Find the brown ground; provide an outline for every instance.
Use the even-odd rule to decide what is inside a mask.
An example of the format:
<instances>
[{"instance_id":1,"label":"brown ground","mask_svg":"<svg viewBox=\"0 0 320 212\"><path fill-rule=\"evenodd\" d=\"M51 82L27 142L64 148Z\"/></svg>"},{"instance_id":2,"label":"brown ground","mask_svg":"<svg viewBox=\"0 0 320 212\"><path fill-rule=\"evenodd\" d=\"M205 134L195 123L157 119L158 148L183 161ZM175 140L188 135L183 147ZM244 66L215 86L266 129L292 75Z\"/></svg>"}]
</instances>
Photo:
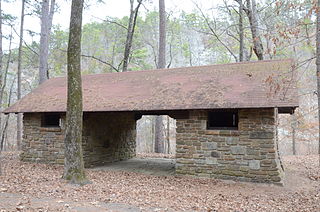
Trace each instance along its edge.
<instances>
[{"instance_id":1,"label":"brown ground","mask_svg":"<svg viewBox=\"0 0 320 212\"><path fill-rule=\"evenodd\" d=\"M123 171L109 170L99 170L93 169L87 170L87 175L92 183L81 187L66 184L61 178L63 167L50 165L25 163L19 161L16 153L4 153L2 163L4 171L3 176L0 176L0 212L7 211L124 211L132 212L137 211L244 211L320 211L320 170L317 156L302 156L296 157L290 156L284 157L283 161L286 169L285 187L270 185L225 181L208 179L198 179L186 177L164 176L156 176ZM146 154L139 157L145 158Z\"/></svg>"}]
</instances>

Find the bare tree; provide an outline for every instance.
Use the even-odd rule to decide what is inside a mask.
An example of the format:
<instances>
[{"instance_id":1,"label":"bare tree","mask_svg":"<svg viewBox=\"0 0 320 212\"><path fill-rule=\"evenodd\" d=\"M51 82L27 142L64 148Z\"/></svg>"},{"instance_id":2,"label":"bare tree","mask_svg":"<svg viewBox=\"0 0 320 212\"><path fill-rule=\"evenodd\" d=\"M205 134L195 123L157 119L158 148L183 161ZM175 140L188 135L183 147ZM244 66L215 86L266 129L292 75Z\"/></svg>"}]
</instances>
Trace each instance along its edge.
<instances>
[{"instance_id":1,"label":"bare tree","mask_svg":"<svg viewBox=\"0 0 320 212\"><path fill-rule=\"evenodd\" d=\"M157 65L159 69L162 69L166 67L166 57L165 59L166 53L166 20L165 5L165 1L163 0L159 0L159 50L158 65ZM164 151L164 135L163 116L157 116L155 122L155 152L159 153L163 153Z\"/></svg>"},{"instance_id":2,"label":"bare tree","mask_svg":"<svg viewBox=\"0 0 320 212\"><path fill-rule=\"evenodd\" d=\"M263 45L261 40L261 36L259 34L258 25L257 12L256 5L256 1L254 0L247 0L247 7L243 9L245 11L247 15L249 20L252 37L253 47L253 49L259 61L264 59L264 54Z\"/></svg>"},{"instance_id":3,"label":"bare tree","mask_svg":"<svg viewBox=\"0 0 320 212\"><path fill-rule=\"evenodd\" d=\"M2 41L3 34L2 33L2 13L1 0L0 1L0 87L2 84L2 62L3 56ZM0 120L0 124L1 126L1 122ZM1 102L1 98L0 100Z\"/></svg>"},{"instance_id":4,"label":"bare tree","mask_svg":"<svg viewBox=\"0 0 320 212\"><path fill-rule=\"evenodd\" d=\"M239 60L240 62L244 60L243 57L244 59L244 36L243 19L243 4L242 0L235 0L238 2L239 6Z\"/></svg>"},{"instance_id":5,"label":"bare tree","mask_svg":"<svg viewBox=\"0 0 320 212\"><path fill-rule=\"evenodd\" d=\"M49 4L49 0L43 0L42 2L41 17L41 31L40 44L39 65L39 84L43 83L45 81L49 78L48 69L48 61L49 45L49 41L52 24L53 16L54 14L55 0L51 0L50 7Z\"/></svg>"},{"instance_id":6,"label":"bare tree","mask_svg":"<svg viewBox=\"0 0 320 212\"><path fill-rule=\"evenodd\" d=\"M161 69L165 68L166 66L166 18L165 5L165 1L163 0L159 0L159 51L158 64L158 68Z\"/></svg>"},{"instance_id":7,"label":"bare tree","mask_svg":"<svg viewBox=\"0 0 320 212\"><path fill-rule=\"evenodd\" d=\"M2 64L3 55L2 42L2 13L1 0L0 1L0 85L2 88L2 77L3 79ZM1 165L2 163L1 152L3 148L3 142L1 142L0 145L0 176L2 173L2 165ZM1 126L1 113L0 115L0 128ZM2 98L0 98L0 102L2 102ZM0 103L0 107L1 109L1 105Z\"/></svg>"},{"instance_id":8,"label":"bare tree","mask_svg":"<svg viewBox=\"0 0 320 212\"><path fill-rule=\"evenodd\" d=\"M12 36L13 31L13 27L11 24L11 31L9 39L9 50L7 56L6 66L4 70L2 71L1 72L1 77L0 94L0 109L2 109L3 101L3 99L7 82L7 78L9 69L10 61L11 61L12 49L11 50L13 35ZM0 115L0 125L1 127L2 120ZM2 136L1 133L0 131L0 136ZM3 65L2 66L3 68Z\"/></svg>"},{"instance_id":9,"label":"bare tree","mask_svg":"<svg viewBox=\"0 0 320 212\"><path fill-rule=\"evenodd\" d=\"M223 42L220 37L216 31L215 27L214 27L209 19L199 6L199 5L194 2L194 4L201 14L201 15L210 31L209 34L211 34L229 53L235 60L236 61L238 61L238 57L237 56L234 52L230 47L230 46ZM208 34L208 32L205 32L205 34Z\"/></svg>"},{"instance_id":10,"label":"bare tree","mask_svg":"<svg viewBox=\"0 0 320 212\"><path fill-rule=\"evenodd\" d=\"M137 0L138 3L136 7L134 9L134 0L130 0L130 14L129 21L127 29L127 36L126 40L124 56L123 61L123 66L122 71L125 72L127 71L128 67L129 60L132 44L133 38L136 22L137 17L139 9L142 3L142 0Z\"/></svg>"},{"instance_id":11,"label":"bare tree","mask_svg":"<svg viewBox=\"0 0 320 212\"><path fill-rule=\"evenodd\" d=\"M21 80L22 62L22 54L23 36L24 24L25 0L22 0L21 16L20 27L20 33L19 37L20 37L19 43L18 58L18 62L17 81L17 98L18 100L21 99ZM23 114L19 113L17 115L17 147L20 151L21 146L22 134L22 115Z\"/></svg>"},{"instance_id":12,"label":"bare tree","mask_svg":"<svg viewBox=\"0 0 320 212\"><path fill-rule=\"evenodd\" d=\"M291 124L292 132L292 151L293 155L296 155L296 125L297 121L296 116L295 114L290 115L292 116Z\"/></svg>"},{"instance_id":13,"label":"bare tree","mask_svg":"<svg viewBox=\"0 0 320 212\"><path fill-rule=\"evenodd\" d=\"M84 0L72 0L69 37L67 57L68 81L68 96L67 101L66 124L65 149L65 160L64 179L68 180L71 183L83 185L87 182L84 170L83 154L82 149L82 119L83 115L82 106L82 94L81 71L81 49L82 17Z\"/></svg>"},{"instance_id":14,"label":"bare tree","mask_svg":"<svg viewBox=\"0 0 320 212\"><path fill-rule=\"evenodd\" d=\"M317 9L317 20L316 27L317 25L316 38L316 57L317 75L317 85L318 103L318 108L319 134L319 144L318 148L319 160L319 167L320 165L320 0L318 0Z\"/></svg>"},{"instance_id":15,"label":"bare tree","mask_svg":"<svg viewBox=\"0 0 320 212\"><path fill-rule=\"evenodd\" d=\"M2 61L3 63L3 56L2 39L3 35L2 32L2 7L1 2L2 4L1 0L0 1L0 88L2 88L3 80L3 69L2 71L3 66ZM0 96L0 109L2 109L2 96ZM0 113L0 128L1 126L1 118L2 118Z\"/></svg>"}]
</instances>

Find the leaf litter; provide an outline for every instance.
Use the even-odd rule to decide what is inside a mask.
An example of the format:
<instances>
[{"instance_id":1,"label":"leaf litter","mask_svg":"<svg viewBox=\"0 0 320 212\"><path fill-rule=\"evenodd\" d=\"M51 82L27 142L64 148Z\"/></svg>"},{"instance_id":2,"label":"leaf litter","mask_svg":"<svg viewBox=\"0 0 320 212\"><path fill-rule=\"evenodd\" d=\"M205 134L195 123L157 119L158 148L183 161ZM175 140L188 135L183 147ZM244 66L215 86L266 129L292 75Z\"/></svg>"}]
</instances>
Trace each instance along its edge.
<instances>
[{"instance_id":1,"label":"leaf litter","mask_svg":"<svg viewBox=\"0 0 320 212\"><path fill-rule=\"evenodd\" d=\"M271 211L320 211L320 173L317 155L307 156L285 156L283 160L287 178L283 187L274 185L247 183L188 177L166 176L154 176L138 173L122 171L106 171L87 169L86 173L88 178L92 183L81 187L68 184L61 178L63 171L63 166L47 164L26 163L20 161L16 152L3 153L2 161L4 172L0 179L0 212L7 211L6 205L1 200L1 194L16 194L21 195L14 211L73 211L70 203L86 203L98 208L101 204L121 203L137 207L143 211ZM47 202L40 207L32 205L31 198L45 198ZM140 155L141 158L146 158L151 155Z\"/></svg>"}]
</instances>

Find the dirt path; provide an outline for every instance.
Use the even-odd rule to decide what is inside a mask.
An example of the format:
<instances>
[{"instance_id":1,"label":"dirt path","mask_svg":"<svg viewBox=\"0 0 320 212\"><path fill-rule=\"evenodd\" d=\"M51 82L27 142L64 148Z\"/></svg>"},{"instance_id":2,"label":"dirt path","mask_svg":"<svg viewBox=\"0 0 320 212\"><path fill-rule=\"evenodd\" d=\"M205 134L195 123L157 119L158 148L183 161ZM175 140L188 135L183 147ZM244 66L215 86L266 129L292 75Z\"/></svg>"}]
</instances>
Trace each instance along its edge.
<instances>
[{"instance_id":1,"label":"dirt path","mask_svg":"<svg viewBox=\"0 0 320 212\"><path fill-rule=\"evenodd\" d=\"M81 187L73 186L68 184L60 178L64 167L51 165L24 163L20 162L15 154L7 154L5 160L5 175L0 177L0 211L16 211L17 207L22 211L130 211L263 211L320 211L320 174L317 156L289 157L284 157L284 163L286 170L286 177L284 186L235 182L210 179L198 179L187 177L164 176L160 174L155 169L159 161L152 159L150 163L141 159L134 160L142 162L131 167L131 162L125 162L123 166L116 164L102 170L96 169L90 169L85 172L92 183ZM164 161L171 161L168 159L160 161L163 167L159 170L162 174L166 170ZM142 166L145 170L141 173L130 172ZM149 167L156 176L147 174Z\"/></svg>"},{"instance_id":2,"label":"dirt path","mask_svg":"<svg viewBox=\"0 0 320 212\"><path fill-rule=\"evenodd\" d=\"M0 212L9 211L52 211L89 212L106 211L137 212L142 211L138 207L130 206L125 204L115 203L105 203L96 201L92 202L69 200L65 200L49 198L32 198L24 196L18 194L6 193L0 193Z\"/></svg>"}]
</instances>

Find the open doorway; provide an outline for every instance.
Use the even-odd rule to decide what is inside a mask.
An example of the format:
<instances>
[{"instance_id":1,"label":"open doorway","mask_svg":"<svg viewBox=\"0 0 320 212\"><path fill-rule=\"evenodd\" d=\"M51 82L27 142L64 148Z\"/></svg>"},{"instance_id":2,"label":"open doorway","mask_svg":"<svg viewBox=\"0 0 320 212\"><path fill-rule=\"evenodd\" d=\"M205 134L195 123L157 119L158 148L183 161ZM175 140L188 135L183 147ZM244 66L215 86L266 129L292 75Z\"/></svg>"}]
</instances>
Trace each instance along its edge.
<instances>
[{"instance_id":1,"label":"open doorway","mask_svg":"<svg viewBox=\"0 0 320 212\"><path fill-rule=\"evenodd\" d=\"M144 115L137 121L136 128L137 132L136 143L136 151L137 155L148 155L156 157L175 158L176 148L176 120L166 115L157 116L155 115Z\"/></svg>"},{"instance_id":2,"label":"open doorway","mask_svg":"<svg viewBox=\"0 0 320 212\"><path fill-rule=\"evenodd\" d=\"M94 168L94 169L110 171L123 171L140 173L159 176L170 175L175 174L175 166L176 162L175 158L176 154L176 120L166 115L147 115L139 114L135 115L136 123L136 133L135 150L135 157L124 160L116 161ZM161 117L161 132L157 132L157 121L159 121L159 117Z\"/></svg>"},{"instance_id":3,"label":"open doorway","mask_svg":"<svg viewBox=\"0 0 320 212\"><path fill-rule=\"evenodd\" d=\"M140 173L151 175L162 176L166 175L166 176L175 174L175 164L176 142L176 120L166 115L156 116L158 115L141 115L136 117L136 157L127 160L110 163L105 166L96 168L99 169L117 171L124 171Z\"/></svg>"}]
</instances>

